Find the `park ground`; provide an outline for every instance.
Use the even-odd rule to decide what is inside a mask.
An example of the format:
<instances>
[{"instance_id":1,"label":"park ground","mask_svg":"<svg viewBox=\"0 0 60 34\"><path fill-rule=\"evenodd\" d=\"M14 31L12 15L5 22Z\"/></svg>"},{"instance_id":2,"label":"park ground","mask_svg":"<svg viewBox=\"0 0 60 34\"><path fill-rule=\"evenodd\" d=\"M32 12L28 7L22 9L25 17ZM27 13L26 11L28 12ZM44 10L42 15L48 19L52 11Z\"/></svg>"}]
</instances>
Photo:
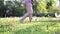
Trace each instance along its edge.
<instances>
[{"instance_id":1,"label":"park ground","mask_svg":"<svg viewBox=\"0 0 60 34\"><path fill-rule=\"evenodd\" d=\"M17 17L10 17L8 18L0 18L0 34L60 34L60 18L55 18L51 17L53 18L49 17L33 17L32 22L29 22L28 18L25 19L24 23L20 23L19 20L21 18Z\"/></svg>"}]
</instances>

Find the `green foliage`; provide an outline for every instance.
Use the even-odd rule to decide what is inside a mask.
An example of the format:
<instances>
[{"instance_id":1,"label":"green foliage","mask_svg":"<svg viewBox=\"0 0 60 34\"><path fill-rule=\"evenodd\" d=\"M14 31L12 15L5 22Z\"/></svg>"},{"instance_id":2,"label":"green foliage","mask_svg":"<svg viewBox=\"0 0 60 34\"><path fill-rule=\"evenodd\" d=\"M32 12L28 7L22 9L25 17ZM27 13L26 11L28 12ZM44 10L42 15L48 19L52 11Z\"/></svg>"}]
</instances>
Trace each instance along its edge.
<instances>
[{"instance_id":1,"label":"green foliage","mask_svg":"<svg viewBox=\"0 0 60 34\"><path fill-rule=\"evenodd\" d=\"M15 7L14 10L15 15L18 16L22 16L25 12L26 14L26 8L23 6L18 6L20 7Z\"/></svg>"},{"instance_id":2,"label":"green foliage","mask_svg":"<svg viewBox=\"0 0 60 34\"><path fill-rule=\"evenodd\" d=\"M46 9L49 9L52 5L52 1L51 0L48 2L47 3Z\"/></svg>"},{"instance_id":3,"label":"green foliage","mask_svg":"<svg viewBox=\"0 0 60 34\"><path fill-rule=\"evenodd\" d=\"M4 6L3 5L3 0L0 0L0 7Z\"/></svg>"},{"instance_id":4,"label":"green foliage","mask_svg":"<svg viewBox=\"0 0 60 34\"><path fill-rule=\"evenodd\" d=\"M49 15L53 15L54 17L54 12L56 12L60 10L60 7L57 7L55 4L55 0L39 0L38 4L39 2L38 8L37 6L38 12L37 16L42 16L43 13L45 17L46 16L49 14ZM17 6L16 8L14 4L11 4L10 7L13 11L12 11L14 16L22 16L25 12L26 14L26 10L25 6L21 6L24 4L18 4L18 8ZM8 7L3 5L3 0L0 0L0 10L3 9L5 9L2 7L6 7L4 8L6 9ZM0 15L2 12L2 15L5 13L0 11ZM35 5L34 8L36 8L35 6L37 5ZM35 15L35 14L36 13L32 14ZM20 1L22 2L23 0ZM19 3L18 1L17 3ZM4 10L2 10L2 11L3 11Z\"/></svg>"},{"instance_id":5,"label":"green foliage","mask_svg":"<svg viewBox=\"0 0 60 34\"><path fill-rule=\"evenodd\" d=\"M42 11L46 11L46 6L42 3L40 1L39 7L38 5L38 10L42 12Z\"/></svg>"}]
</instances>

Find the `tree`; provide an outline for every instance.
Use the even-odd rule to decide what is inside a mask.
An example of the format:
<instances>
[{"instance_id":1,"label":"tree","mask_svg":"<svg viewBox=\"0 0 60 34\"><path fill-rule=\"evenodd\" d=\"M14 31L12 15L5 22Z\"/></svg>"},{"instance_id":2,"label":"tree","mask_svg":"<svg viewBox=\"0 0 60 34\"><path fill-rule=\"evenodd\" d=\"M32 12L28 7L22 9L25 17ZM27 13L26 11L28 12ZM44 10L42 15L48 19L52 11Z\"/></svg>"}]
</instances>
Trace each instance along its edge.
<instances>
[{"instance_id":1,"label":"tree","mask_svg":"<svg viewBox=\"0 0 60 34\"><path fill-rule=\"evenodd\" d=\"M4 6L3 1L5 0L0 0L0 17L3 17L4 15Z\"/></svg>"}]
</instances>

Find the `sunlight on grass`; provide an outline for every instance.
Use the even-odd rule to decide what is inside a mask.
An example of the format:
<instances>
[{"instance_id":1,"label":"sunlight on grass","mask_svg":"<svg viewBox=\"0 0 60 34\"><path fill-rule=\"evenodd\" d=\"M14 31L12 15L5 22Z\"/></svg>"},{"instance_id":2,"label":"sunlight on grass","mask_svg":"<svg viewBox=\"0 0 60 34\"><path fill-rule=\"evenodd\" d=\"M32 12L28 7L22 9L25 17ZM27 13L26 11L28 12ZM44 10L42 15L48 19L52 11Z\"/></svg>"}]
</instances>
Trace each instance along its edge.
<instances>
[{"instance_id":1,"label":"sunlight on grass","mask_svg":"<svg viewBox=\"0 0 60 34\"><path fill-rule=\"evenodd\" d=\"M50 22L48 18L44 18L40 17L42 18L37 17L37 22L33 16L33 18L32 22L29 22L28 18L26 18L24 22L26 23L23 23L23 24L19 22L20 18L18 17L13 17L15 18L11 17L9 18L0 18L0 34L48 34L55 33L55 32L60 34L59 32L60 28L60 22L57 23L57 21L53 22ZM57 19L58 18L51 18L52 21L53 19L53 21ZM48 31L46 31L47 29L48 28ZM45 21L45 22L44 23L44 21ZM48 27L47 26L48 24Z\"/></svg>"}]
</instances>

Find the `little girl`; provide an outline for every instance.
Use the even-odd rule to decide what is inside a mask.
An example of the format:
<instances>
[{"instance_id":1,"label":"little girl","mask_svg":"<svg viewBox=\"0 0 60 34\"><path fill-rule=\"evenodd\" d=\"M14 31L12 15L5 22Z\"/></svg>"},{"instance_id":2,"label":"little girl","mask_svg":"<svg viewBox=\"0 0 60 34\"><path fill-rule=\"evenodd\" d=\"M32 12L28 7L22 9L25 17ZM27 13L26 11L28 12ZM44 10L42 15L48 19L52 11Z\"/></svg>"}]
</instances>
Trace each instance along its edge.
<instances>
[{"instance_id":1,"label":"little girl","mask_svg":"<svg viewBox=\"0 0 60 34\"><path fill-rule=\"evenodd\" d=\"M29 17L30 23L32 19L33 10L32 7L31 0L24 0L24 3L26 7L27 13L25 14L24 15L20 20L21 23L23 23L24 19L27 17Z\"/></svg>"}]
</instances>

